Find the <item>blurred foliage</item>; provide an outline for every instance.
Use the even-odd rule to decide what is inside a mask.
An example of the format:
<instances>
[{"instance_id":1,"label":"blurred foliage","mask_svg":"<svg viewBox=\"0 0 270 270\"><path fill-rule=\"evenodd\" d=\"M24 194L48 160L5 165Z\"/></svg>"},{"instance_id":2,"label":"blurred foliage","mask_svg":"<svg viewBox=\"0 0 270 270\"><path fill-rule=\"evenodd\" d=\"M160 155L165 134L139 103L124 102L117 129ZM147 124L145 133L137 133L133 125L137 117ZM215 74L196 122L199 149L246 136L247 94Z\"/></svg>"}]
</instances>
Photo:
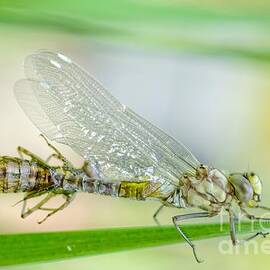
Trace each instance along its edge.
<instances>
[{"instance_id":1,"label":"blurred foliage","mask_svg":"<svg viewBox=\"0 0 270 270\"><path fill-rule=\"evenodd\" d=\"M266 62L270 61L270 18L269 13L270 5L269 1L256 2L234 1L171 1L113 0L101 1L95 0L89 1L83 0L71 1L73 0L45 1L23 0L12 1L2 0L0 4L0 23L14 24L19 27L23 26L59 30L92 37L105 38L111 40L140 44L158 48L174 49L180 51L205 54L230 56Z\"/></svg>"},{"instance_id":2,"label":"blurred foliage","mask_svg":"<svg viewBox=\"0 0 270 270\"><path fill-rule=\"evenodd\" d=\"M184 240L172 226L167 226L161 227L155 226L156 227L121 228L101 229L86 231L78 231L47 233L13 234L0 236L0 266L12 265L44 261L48 261L69 258L74 258L79 256L94 255L123 251L141 248L152 247L173 244L184 242ZM220 224L194 224L190 225L183 225L182 228L189 236L193 240L208 239L228 235L229 229L229 224L222 224L222 230ZM245 222L238 226L238 232L242 234L253 232L255 230L261 230L262 225L258 222L253 223ZM264 223L264 228L270 228L270 223Z\"/></svg>"}]
</instances>

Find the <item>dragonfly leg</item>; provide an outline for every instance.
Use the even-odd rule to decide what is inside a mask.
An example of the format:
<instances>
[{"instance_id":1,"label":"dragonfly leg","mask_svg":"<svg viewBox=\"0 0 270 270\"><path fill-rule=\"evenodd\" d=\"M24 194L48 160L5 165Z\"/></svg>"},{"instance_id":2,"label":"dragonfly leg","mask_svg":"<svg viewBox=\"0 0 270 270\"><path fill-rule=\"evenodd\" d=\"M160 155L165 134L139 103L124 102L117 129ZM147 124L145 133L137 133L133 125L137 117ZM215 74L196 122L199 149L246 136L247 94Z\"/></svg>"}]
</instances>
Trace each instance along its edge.
<instances>
[{"instance_id":1,"label":"dragonfly leg","mask_svg":"<svg viewBox=\"0 0 270 270\"><path fill-rule=\"evenodd\" d=\"M55 153L49 156L47 160L49 160L54 157L55 158L59 159L61 161L65 164L71 165L70 164L70 163L57 148L50 143L46 137L42 134L39 135L45 140L45 141L49 148L51 148Z\"/></svg>"},{"instance_id":2,"label":"dragonfly leg","mask_svg":"<svg viewBox=\"0 0 270 270\"><path fill-rule=\"evenodd\" d=\"M47 163L49 163L52 158L58 159L58 155L54 153L50 155L45 161Z\"/></svg>"},{"instance_id":3,"label":"dragonfly leg","mask_svg":"<svg viewBox=\"0 0 270 270\"><path fill-rule=\"evenodd\" d=\"M21 212L21 217L24 218L26 217L24 216L26 211L25 210L27 206L27 200L29 200L29 199L41 196L48 192L47 190L42 190L44 191L34 192L28 192L24 198L13 205L13 207L21 203L23 203L23 206Z\"/></svg>"},{"instance_id":4,"label":"dragonfly leg","mask_svg":"<svg viewBox=\"0 0 270 270\"><path fill-rule=\"evenodd\" d=\"M237 220L237 218L233 210L232 209L228 209L229 216L230 230L230 234L231 240L233 245L237 245L239 242L237 238L236 230L235 225L235 224Z\"/></svg>"},{"instance_id":5,"label":"dragonfly leg","mask_svg":"<svg viewBox=\"0 0 270 270\"><path fill-rule=\"evenodd\" d=\"M261 209L270 211L270 207L259 205L255 207L258 209Z\"/></svg>"},{"instance_id":6,"label":"dragonfly leg","mask_svg":"<svg viewBox=\"0 0 270 270\"><path fill-rule=\"evenodd\" d=\"M160 223L157 217L158 217L159 213L160 214L164 207L164 205L161 205L154 214L153 217L154 220L157 225L160 226Z\"/></svg>"},{"instance_id":7,"label":"dragonfly leg","mask_svg":"<svg viewBox=\"0 0 270 270\"><path fill-rule=\"evenodd\" d=\"M63 154L54 146L53 146L43 134L40 134L40 136L44 139L47 144L55 153L54 153L47 158L46 163L48 163L52 158L56 158L57 159L63 163L65 167L72 169L75 167L63 156ZM82 169L88 176L92 178L94 177L92 172L90 168L89 167L89 162L85 161L82 167Z\"/></svg>"},{"instance_id":8,"label":"dragonfly leg","mask_svg":"<svg viewBox=\"0 0 270 270\"><path fill-rule=\"evenodd\" d=\"M17 149L17 151L21 159L24 159L24 155L30 157L32 161L35 161L41 164L45 164L45 161L41 159L41 158L34 154L32 152L21 146L18 146Z\"/></svg>"},{"instance_id":9,"label":"dragonfly leg","mask_svg":"<svg viewBox=\"0 0 270 270\"><path fill-rule=\"evenodd\" d=\"M251 241L252 240L260 236L263 236L261 237L266 238L269 234L269 232L257 232L257 233L243 240L245 242Z\"/></svg>"},{"instance_id":10,"label":"dragonfly leg","mask_svg":"<svg viewBox=\"0 0 270 270\"><path fill-rule=\"evenodd\" d=\"M35 192L31 191L33 192L28 192L25 197L21 200L15 203L13 206L15 206L21 203L26 203L27 200L33 198L38 197L48 192L48 190L42 190L44 191Z\"/></svg>"},{"instance_id":11,"label":"dragonfly leg","mask_svg":"<svg viewBox=\"0 0 270 270\"><path fill-rule=\"evenodd\" d=\"M184 233L179 225L179 222L190 219L199 218L210 217L211 215L207 212L201 212L199 213L194 213L181 215L175 216L172 219L173 222L176 228L180 234L190 246L192 248L193 252L195 258L198 263L202 263L203 261L200 260L197 255L195 246L192 241L188 238L188 236Z\"/></svg>"},{"instance_id":12,"label":"dragonfly leg","mask_svg":"<svg viewBox=\"0 0 270 270\"><path fill-rule=\"evenodd\" d=\"M258 216L253 215L248 213L247 210L242 207L241 206L241 210L244 215L249 219L251 220L264 221L270 221L270 218L256 217ZM264 209L266 208L261 208Z\"/></svg>"},{"instance_id":13,"label":"dragonfly leg","mask_svg":"<svg viewBox=\"0 0 270 270\"><path fill-rule=\"evenodd\" d=\"M75 196L75 193L72 193L68 194L63 194L65 198L65 202L58 207L56 208L47 208L41 207L38 209L45 211L50 211L50 213L45 216L46 217L41 220L37 222L40 224L42 224L44 222L50 217L55 214L59 211L60 211L64 209L71 203Z\"/></svg>"},{"instance_id":14,"label":"dragonfly leg","mask_svg":"<svg viewBox=\"0 0 270 270\"><path fill-rule=\"evenodd\" d=\"M260 236L264 237L265 238L268 234L269 236L269 232L258 232L251 236L247 238L242 240L238 240L237 237L235 225L237 218L234 212L230 209L227 211L229 212L230 224L230 232L231 238L233 245L243 244L256 238ZM250 215L246 212L246 210L241 208L242 211L249 219L254 220L261 220L261 219L254 216Z\"/></svg>"},{"instance_id":15,"label":"dragonfly leg","mask_svg":"<svg viewBox=\"0 0 270 270\"><path fill-rule=\"evenodd\" d=\"M26 210L28 198L29 199L39 196L44 194L39 193L28 196L30 195L27 195L23 200L23 205L21 215L22 218L25 218L32 214L34 212L38 210L46 211L50 211L50 212L45 218L38 222L40 224L47 220L49 217L61 210L62 210L68 206L71 202L74 197L74 193L62 194L65 198L65 202L58 207L56 208L47 208L43 207L50 199L56 196L61 194L62 193L49 192L45 198L43 199L33 207L29 209Z\"/></svg>"},{"instance_id":16,"label":"dragonfly leg","mask_svg":"<svg viewBox=\"0 0 270 270\"><path fill-rule=\"evenodd\" d=\"M23 200L23 205L21 215L22 218L25 218L32 214L34 212L38 210L52 198L57 194L55 194L51 192L47 194L48 195L33 207L29 209L26 210L27 202L27 200L30 198L27 198ZM32 196L31 198L33 198Z\"/></svg>"}]
</instances>

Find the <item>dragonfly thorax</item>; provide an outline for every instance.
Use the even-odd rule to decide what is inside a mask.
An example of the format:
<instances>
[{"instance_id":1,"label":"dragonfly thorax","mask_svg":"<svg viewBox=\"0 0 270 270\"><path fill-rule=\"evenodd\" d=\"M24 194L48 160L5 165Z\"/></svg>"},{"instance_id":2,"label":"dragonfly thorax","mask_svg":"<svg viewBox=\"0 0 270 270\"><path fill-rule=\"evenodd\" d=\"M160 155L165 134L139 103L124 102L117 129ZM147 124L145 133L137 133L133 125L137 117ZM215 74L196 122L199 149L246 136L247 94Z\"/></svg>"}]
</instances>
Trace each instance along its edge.
<instances>
[{"instance_id":1,"label":"dragonfly thorax","mask_svg":"<svg viewBox=\"0 0 270 270\"><path fill-rule=\"evenodd\" d=\"M200 165L198 168L195 176L185 175L181 178L180 183L182 195L182 199L184 199L186 203L189 207L197 207L210 212L218 212L223 207L230 203L232 199L232 187L227 178L222 172L217 169L210 169L204 165Z\"/></svg>"}]
</instances>

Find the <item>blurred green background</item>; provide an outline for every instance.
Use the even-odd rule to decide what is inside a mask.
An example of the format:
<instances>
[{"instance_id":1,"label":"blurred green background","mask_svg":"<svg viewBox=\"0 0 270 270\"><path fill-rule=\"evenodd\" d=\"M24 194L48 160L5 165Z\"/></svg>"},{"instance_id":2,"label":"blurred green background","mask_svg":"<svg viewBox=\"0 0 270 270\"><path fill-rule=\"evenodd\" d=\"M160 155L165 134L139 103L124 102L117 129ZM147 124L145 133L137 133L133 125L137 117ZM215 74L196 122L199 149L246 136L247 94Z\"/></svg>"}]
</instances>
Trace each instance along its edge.
<instances>
[{"instance_id":1,"label":"blurred green background","mask_svg":"<svg viewBox=\"0 0 270 270\"><path fill-rule=\"evenodd\" d=\"M177 139L185 143L201 161L216 167L233 171L255 170L264 181L264 203L270 205L270 120L270 89L270 6L269 1L246 2L241 0L219 1L110 0L104 1L0 1L0 65L1 155L16 155L16 146L21 145L45 158L51 152L39 137L39 132L26 117L17 104L13 95L13 85L16 80L23 77L23 61L26 55L38 49L47 49L62 52L85 68L107 87L121 101ZM158 206L157 202L145 203L107 198L80 193L70 207L39 226L36 222L41 216L39 212L25 220L20 219L20 206L10 207L23 197L19 194L0 195L0 233L89 229L90 228L153 225L152 215ZM267 267L269 254L256 254L222 255L218 250L219 239L198 242L200 255L207 261L199 266L194 262L190 249L185 244L56 262L12 267L7 269L129 269L215 269ZM82 160L65 146L58 146L74 164L80 165ZM169 224L171 216L179 212L168 208L161 216L162 224Z\"/></svg>"}]
</instances>

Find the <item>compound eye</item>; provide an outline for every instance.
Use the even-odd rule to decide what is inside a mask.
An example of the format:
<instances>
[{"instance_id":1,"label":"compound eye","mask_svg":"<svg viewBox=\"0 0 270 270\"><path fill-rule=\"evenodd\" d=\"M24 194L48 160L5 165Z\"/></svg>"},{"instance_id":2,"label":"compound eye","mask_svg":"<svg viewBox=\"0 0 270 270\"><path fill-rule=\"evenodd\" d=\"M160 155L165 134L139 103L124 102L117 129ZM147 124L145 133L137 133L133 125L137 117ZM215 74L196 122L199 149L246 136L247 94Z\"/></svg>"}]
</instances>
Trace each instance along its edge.
<instances>
[{"instance_id":1,"label":"compound eye","mask_svg":"<svg viewBox=\"0 0 270 270\"><path fill-rule=\"evenodd\" d=\"M252 173L248 174L248 178L247 178L251 184L253 188L254 192L254 194L259 195L259 197L262 193L262 184L260 179L254 172L250 172Z\"/></svg>"},{"instance_id":2,"label":"compound eye","mask_svg":"<svg viewBox=\"0 0 270 270\"><path fill-rule=\"evenodd\" d=\"M245 177L241 174L233 174L229 176L229 181L233 186L235 191L235 195L241 203L242 202L246 202L250 201L253 197L254 194L253 189L247 178Z\"/></svg>"}]
</instances>

